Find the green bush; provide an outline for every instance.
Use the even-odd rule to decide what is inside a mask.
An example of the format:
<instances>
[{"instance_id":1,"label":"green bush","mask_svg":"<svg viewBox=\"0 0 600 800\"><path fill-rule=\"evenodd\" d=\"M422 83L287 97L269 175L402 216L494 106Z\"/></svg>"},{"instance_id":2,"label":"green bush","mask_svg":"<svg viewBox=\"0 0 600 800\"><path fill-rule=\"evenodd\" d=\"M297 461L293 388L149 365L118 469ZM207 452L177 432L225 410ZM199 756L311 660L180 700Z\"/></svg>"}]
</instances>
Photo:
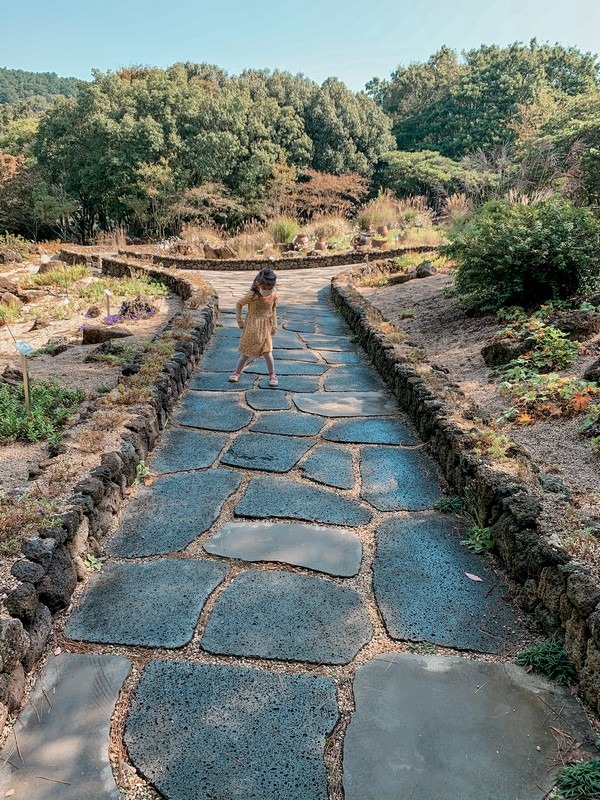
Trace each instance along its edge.
<instances>
[{"instance_id":1,"label":"green bush","mask_svg":"<svg viewBox=\"0 0 600 800\"><path fill-rule=\"evenodd\" d=\"M563 767L559 772L557 778L557 800L600 800L600 758L594 758Z\"/></svg>"},{"instance_id":2,"label":"green bush","mask_svg":"<svg viewBox=\"0 0 600 800\"><path fill-rule=\"evenodd\" d=\"M516 660L517 665L531 667L534 672L542 674L560 684L570 684L577 678L574 666L567 656L561 644L556 639L552 639L536 644L518 654Z\"/></svg>"},{"instance_id":3,"label":"green bush","mask_svg":"<svg viewBox=\"0 0 600 800\"><path fill-rule=\"evenodd\" d=\"M8 443L16 440L35 441L52 436L60 425L67 420L72 410L83 400L84 394L80 390L73 392L63 388L54 379L48 382L40 381L33 381L30 386L31 416L26 413L23 390L23 385L19 384L16 390L6 384L0 385L0 443Z\"/></svg>"},{"instance_id":4,"label":"green bush","mask_svg":"<svg viewBox=\"0 0 600 800\"><path fill-rule=\"evenodd\" d=\"M269 229L275 243L283 244L291 242L298 232L299 228L298 224L293 218L287 217L279 217L271 222Z\"/></svg>"},{"instance_id":5,"label":"green bush","mask_svg":"<svg viewBox=\"0 0 600 800\"><path fill-rule=\"evenodd\" d=\"M553 200L535 205L512 204L505 201L490 201L476 210L464 226L450 233L451 242L444 250L457 264L456 290L465 302L479 311L490 312L508 305L534 306L545 301L568 298L579 292L592 289L600 283L600 225L589 208L577 208L566 202Z\"/></svg>"}]
</instances>

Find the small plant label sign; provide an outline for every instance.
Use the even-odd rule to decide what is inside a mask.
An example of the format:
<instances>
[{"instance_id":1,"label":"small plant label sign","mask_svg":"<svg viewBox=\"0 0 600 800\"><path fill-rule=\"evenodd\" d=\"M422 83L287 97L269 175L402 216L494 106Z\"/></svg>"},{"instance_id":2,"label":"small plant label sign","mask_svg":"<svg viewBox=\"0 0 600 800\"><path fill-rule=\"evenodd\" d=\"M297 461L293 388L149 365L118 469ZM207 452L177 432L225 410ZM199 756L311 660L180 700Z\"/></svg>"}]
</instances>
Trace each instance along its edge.
<instances>
[{"instance_id":1,"label":"small plant label sign","mask_svg":"<svg viewBox=\"0 0 600 800\"><path fill-rule=\"evenodd\" d=\"M14 343L14 347L21 355L26 356L30 355L35 352L35 348L24 340L20 340Z\"/></svg>"}]
</instances>

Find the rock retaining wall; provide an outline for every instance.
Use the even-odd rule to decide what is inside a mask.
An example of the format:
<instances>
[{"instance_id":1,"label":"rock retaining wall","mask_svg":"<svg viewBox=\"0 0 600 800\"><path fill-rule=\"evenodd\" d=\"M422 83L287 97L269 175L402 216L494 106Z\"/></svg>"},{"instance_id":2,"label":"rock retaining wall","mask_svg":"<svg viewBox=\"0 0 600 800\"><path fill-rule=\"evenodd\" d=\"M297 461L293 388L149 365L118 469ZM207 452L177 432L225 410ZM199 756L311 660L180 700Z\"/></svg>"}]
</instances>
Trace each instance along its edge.
<instances>
[{"instance_id":1,"label":"rock retaining wall","mask_svg":"<svg viewBox=\"0 0 600 800\"><path fill-rule=\"evenodd\" d=\"M138 465L153 447L170 411L185 388L212 333L218 309L217 297L213 294L201 310L196 311L195 325L185 338L174 338L175 354L164 365L162 373L153 386L154 399L125 425L120 450L102 454L99 465L83 475L53 528L40 531L38 536L22 545L22 558L13 565L11 572L20 582L3 603L10 619L0 619L0 727L5 723L8 714L19 708L25 689L25 676L41 657L52 630L52 614L68 606L78 578L83 578L85 573L82 556L98 547L98 543L106 534L119 511L127 488L133 483ZM129 275L143 272L165 283L185 300L193 299L195 289L189 281L175 275L128 264L114 259L104 259L103 268L110 275Z\"/></svg>"},{"instance_id":2,"label":"rock retaining wall","mask_svg":"<svg viewBox=\"0 0 600 800\"><path fill-rule=\"evenodd\" d=\"M333 300L401 405L410 416L453 489L463 499L466 510L483 526L490 527L496 550L510 573L521 585L520 603L537 621L546 633L558 635L577 670L581 695L596 711L600 711L600 589L595 583L588 568L573 561L567 552L551 543L537 525L541 509L538 500L522 482L493 468L473 452L466 433L450 419L450 411L442 397L438 396L401 354L395 351L393 343L379 328L385 317L353 287L362 279L387 274L390 267L375 263L339 273L332 281Z\"/></svg>"},{"instance_id":3,"label":"rock retaining wall","mask_svg":"<svg viewBox=\"0 0 600 800\"><path fill-rule=\"evenodd\" d=\"M285 270L340 266L363 263L365 259L396 258L410 252L430 252L438 249L431 246L418 246L401 248L388 251L339 253L330 255L308 256L296 256L278 259L225 260L197 259L182 256L164 255L126 249L119 249L119 256L141 260L165 267L194 270L245 271L257 271L266 267L271 267L276 270Z\"/></svg>"}]
</instances>

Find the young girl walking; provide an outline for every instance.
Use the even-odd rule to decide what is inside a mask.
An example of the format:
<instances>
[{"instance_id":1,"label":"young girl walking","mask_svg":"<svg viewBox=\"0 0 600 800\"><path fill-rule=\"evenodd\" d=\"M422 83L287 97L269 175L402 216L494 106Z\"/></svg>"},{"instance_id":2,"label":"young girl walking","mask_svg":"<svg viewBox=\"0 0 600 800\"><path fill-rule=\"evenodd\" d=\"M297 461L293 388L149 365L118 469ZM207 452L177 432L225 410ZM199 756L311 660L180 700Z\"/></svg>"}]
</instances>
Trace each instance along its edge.
<instances>
[{"instance_id":1,"label":"young girl walking","mask_svg":"<svg viewBox=\"0 0 600 800\"><path fill-rule=\"evenodd\" d=\"M236 367L229 377L229 381L237 382L242 371L249 360L260 356L264 357L269 372L269 386L275 388L278 384L272 352L272 339L277 327L276 307L277 297L275 292L276 276L275 272L268 268L264 268L256 275L249 292L236 303L236 313L238 326L242 329L239 347L240 357ZM244 305L248 307L245 320L241 317Z\"/></svg>"}]
</instances>

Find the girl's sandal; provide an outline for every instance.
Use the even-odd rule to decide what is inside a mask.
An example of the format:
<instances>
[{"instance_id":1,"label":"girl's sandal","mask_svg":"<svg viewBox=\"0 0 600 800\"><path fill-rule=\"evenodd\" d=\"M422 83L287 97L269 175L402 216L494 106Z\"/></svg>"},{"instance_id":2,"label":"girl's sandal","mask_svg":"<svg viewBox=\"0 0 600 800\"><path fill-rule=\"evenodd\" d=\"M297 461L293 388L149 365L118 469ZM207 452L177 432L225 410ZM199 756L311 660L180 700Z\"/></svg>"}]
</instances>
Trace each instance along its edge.
<instances>
[{"instance_id":1,"label":"girl's sandal","mask_svg":"<svg viewBox=\"0 0 600 800\"><path fill-rule=\"evenodd\" d=\"M278 380L277 376L273 374L273 375L270 376L269 381L269 386L272 387L277 387L278 385Z\"/></svg>"},{"instance_id":2,"label":"girl's sandal","mask_svg":"<svg viewBox=\"0 0 600 800\"><path fill-rule=\"evenodd\" d=\"M239 381L239 373L235 372L232 372L229 377L229 382L234 382L234 383Z\"/></svg>"}]
</instances>

